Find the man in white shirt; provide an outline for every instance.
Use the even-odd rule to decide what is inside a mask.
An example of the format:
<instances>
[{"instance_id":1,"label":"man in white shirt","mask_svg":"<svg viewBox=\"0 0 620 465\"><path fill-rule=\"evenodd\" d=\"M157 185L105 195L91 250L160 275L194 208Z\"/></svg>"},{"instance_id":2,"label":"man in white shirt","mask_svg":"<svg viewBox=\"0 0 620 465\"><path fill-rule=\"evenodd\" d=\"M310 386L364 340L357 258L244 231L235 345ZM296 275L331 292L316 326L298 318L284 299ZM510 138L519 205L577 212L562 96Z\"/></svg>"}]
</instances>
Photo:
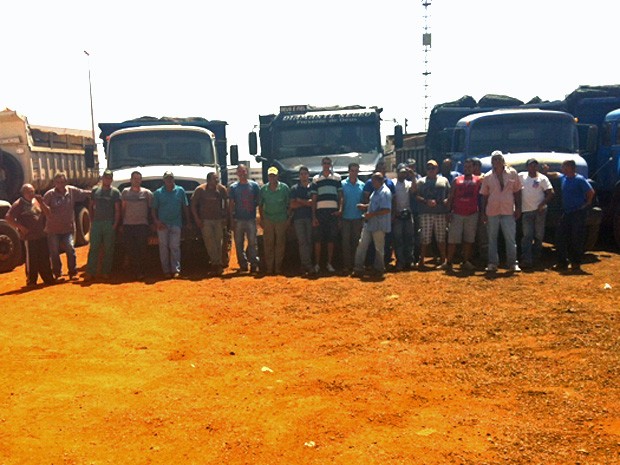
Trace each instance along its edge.
<instances>
[{"instance_id":1,"label":"man in white shirt","mask_svg":"<svg viewBox=\"0 0 620 465\"><path fill-rule=\"evenodd\" d=\"M518 173L523 186L522 193L522 231L523 235L521 243L521 255L522 267L527 268L534 266L534 262L539 260L542 249L542 242L544 237L547 208L548 204L554 196L554 190L548 178L538 171L538 162L534 159L529 159L526 163L527 171Z\"/></svg>"}]
</instances>

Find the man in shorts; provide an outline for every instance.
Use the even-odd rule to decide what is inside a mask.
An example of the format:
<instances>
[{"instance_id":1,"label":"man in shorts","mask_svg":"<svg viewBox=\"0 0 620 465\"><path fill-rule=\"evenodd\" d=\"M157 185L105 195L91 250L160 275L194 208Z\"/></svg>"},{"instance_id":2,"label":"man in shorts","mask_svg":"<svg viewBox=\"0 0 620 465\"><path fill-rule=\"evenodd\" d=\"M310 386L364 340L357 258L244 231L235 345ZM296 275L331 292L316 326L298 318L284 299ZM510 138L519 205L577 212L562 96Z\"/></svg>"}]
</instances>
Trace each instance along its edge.
<instances>
[{"instance_id":1,"label":"man in shorts","mask_svg":"<svg viewBox=\"0 0 620 465\"><path fill-rule=\"evenodd\" d=\"M322 158L322 172L314 176L312 186L312 211L314 235L315 264L312 271L317 275L320 271L320 264L322 243L327 243L327 261L326 268L329 273L334 273L336 269L332 266L334 250L334 245L338 236L338 219L341 214L342 208L342 193L341 176L333 172L332 161L329 157Z\"/></svg>"},{"instance_id":2,"label":"man in shorts","mask_svg":"<svg viewBox=\"0 0 620 465\"><path fill-rule=\"evenodd\" d=\"M471 261L472 253L477 231L479 212L478 208L479 202L479 193L481 185L481 178L473 174L474 164L471 158L467 158L463 164L464 174L455 178L452 184L448 201L448 205L451 211L448 233L447 260L448 269L451 269L457 245L462 243L463 269L472 272L475 268Z\"/></svg>"},{"instance_id":3,"label":"man in shorts","mask_svg":"<svg viewBox=\"0 0 620 465\"><path fill-rule=\"evenodd\" d=\"M436 269L447 269L446 254L446 232L448 208L448 200L450 188L447 178L438 175L438 163L434 160L428 160L426 167L427 175L417 181L417 192L416 197L419 206L421 226L421 237L420 260L418 266L419 269L424 269L428 249L432 242L433 232L439 251L441 260Z\"/></svg>"}]
</instances>

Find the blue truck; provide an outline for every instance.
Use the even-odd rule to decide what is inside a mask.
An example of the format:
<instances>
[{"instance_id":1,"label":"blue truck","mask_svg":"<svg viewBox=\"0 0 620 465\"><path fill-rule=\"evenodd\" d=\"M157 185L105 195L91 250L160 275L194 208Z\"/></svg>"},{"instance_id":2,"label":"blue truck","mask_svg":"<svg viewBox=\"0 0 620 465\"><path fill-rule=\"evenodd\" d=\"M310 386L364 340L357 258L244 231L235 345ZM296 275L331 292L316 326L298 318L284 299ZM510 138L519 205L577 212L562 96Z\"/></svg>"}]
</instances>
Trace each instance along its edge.
<instances>
[{"instance_id":1,"label":"blue truck","mask_svg":"<svg viewBox=\"0 0 620 465\"><path fill-rule=\"evenodd\" d=\"M381 108L359 106L315 107L307 105L281 106L279 114L259 115L260 154L258 150L258 141L256 132L251 132L249 136L250 154L255 155L257 160L262 163L263 181L267 182L267 169L271 166L276 166L280 172L280 180L292 187L298 180L299 166L306 165L312 175L321 171L321 159L326 156L332 159L335 171L342 175L347 174L349 162L357 162L360 166L360 176L363 180L370 176L376 165L383 155L383 149L380 131Z\"/></svg>"},{"instance_id":2,"label":"blue truck","mask_svg":"<svg viewBox=\"0 0 620 465\"><path fill-rule=\"evenodd\" d=\"M593 134L594 143L587 144L582 147L582 153L587 162L593 185L597 193L597 203L602 211L602 233L613 235L616 245L620 248L620 136L618 127L620 119L620 85L609 85L605 86L581 86L565 97L566 110L577 118L580 132Z\"/></svg>"},{"instance_id":3,"label":"blue truck","mask_svg":"<svg viewBox=\"0 0 620 465\"><path fill-rule=\"evenodd\" d=\"M489 145L481 150L468 146L469 140L463 139L463 134L468 131L467 124L471 125L473 121L483 121L472 116L496 111L511 112L535 110L539 112L522 113L520 119L531 117L532 131L534 126L540 126L544 113L562 112L568 125L576 127L576 142L558 144L559 132L547 131L545 137L547 141L544 155L538 154L539 161L548 163L552 170L559 169L558 158L574 156L580 173L590 178L597 193L596 206L591 216L587 246L592 247L596 241L599 228L606 234L611 230L617 245L620 246L620 142L618 134L618 124L620 105L620 85L605 86L581 86L561 100L545 101L536 98L526 103L510 97L500 96L485 96L477 103L472 97L466 96L456 101L435 106L431 112L426 140L427 149L418 165L423 167L426 159L440 160L447 156L452 158L457 168L465 156L479 156L490 167L489 152L498 149L508 153L508 161L515 164L515 168L521 169L525 160L519 155L527 146L517 147L515 141L510 142L505 140L494 148ZM518 137L515 126L511 137ZM569 116L574 119L574 123L568 121ZM553 221L554 216L550 214L549 221Z\"/></svg>"}]
</instances>

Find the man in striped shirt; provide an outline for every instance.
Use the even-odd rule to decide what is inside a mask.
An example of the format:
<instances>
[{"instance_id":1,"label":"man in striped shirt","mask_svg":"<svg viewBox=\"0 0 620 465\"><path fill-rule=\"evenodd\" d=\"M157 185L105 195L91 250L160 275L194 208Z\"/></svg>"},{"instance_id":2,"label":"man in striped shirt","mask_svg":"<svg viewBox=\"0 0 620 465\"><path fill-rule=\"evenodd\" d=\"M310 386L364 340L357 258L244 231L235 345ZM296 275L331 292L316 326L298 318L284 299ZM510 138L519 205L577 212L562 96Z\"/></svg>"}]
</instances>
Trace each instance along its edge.
<instances>
[{"instance_id":1,"label":"man in striped shirt","mask_svg":"<svg viewBox=\"0 0 620 465\"><path fill-rule=\"evenodd\" d=\"M314 176L312 184L312 215L314 238L314 250L315 252L313 272L319 274L322 243L327 242L327 263L326 268L329 273L334 273L335 270L332 264L333 259L334 245L337 239L338 233L338 219L342 212L342 193L341 176L332 170L332 160L328 157L322 158L322 172Z\"/></svg>"}]
</instances>

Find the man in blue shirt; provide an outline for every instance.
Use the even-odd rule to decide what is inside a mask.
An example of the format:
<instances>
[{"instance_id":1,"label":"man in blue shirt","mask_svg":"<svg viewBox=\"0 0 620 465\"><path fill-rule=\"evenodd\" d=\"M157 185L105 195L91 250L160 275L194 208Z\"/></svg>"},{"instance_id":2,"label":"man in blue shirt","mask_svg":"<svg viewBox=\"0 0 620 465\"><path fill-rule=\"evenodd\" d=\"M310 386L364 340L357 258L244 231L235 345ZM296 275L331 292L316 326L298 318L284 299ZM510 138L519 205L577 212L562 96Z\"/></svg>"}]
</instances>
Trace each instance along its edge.
<instances>
[{"instance_id":1,"label":"man in blue shirt","mask_svg":"<svg viewBox=\"0 0 620 465\"><path fill-rule=\"evenodd\" d=\"M558 261L554 268L559 271L564 271L568 269L569 261L573 272L580 272L586 233L586 221L588 212L595 195L595 191L585 177L576 173L576 165L574 160L565 160L562 165L561 185L562 205L562 214L557 229L556 245L558 256Z\"/></svg>"},{"instance_id":2,"label":"man in blue shirt","mask_svg":"<svg viewBox=\"0 0 620 465\"><path fill-rule=\"evenodd\" d=\"M352 271L357 246L360 238L363 225L363 213L356 205L363 203L364 198L363 195L364 183L358 178L359 168L359 164L354 162L349 164L348 169L349 176L342 181L343 204L342 223L341 236L342 234L342 246L343 264L344 272L348 274Z\"/></svg>"},{"instance_id":3,"label":"man in blue shirt","mask_svg":"<svg viewBox=\"0 0 620 465\"><path fill-rule=\"evenodd\" d=\"M235 244L238 263L240 272L248 271L248 262L252 273L258 272L257 236L256 215L256 210L259 202L260 188L256 182L248 179L248 170L245 164L238 165L236 173L239 180L231 185L229 189L229 202L230 220L234 234ZM247 237L247 254L243 243Z\"/></svg>"},{"instance_id":4,"label":"man in blue shirt","mask_svg":"<svg viewBox=\"0 0 620 465\"><path fill-rule=\"evenodd\" d=\"M177 186L174 181L174 176L172 172L166 171L163 177L164 185L154 192L153 207L153 217L157 228L160 259L163 273L166 277L175 279L180 277L181 269L181 255L180 244L183 219L189 219L188 201L185 190L181 186Z\"/></svg>"},{"instance_id":5,"label":"man in blue shirt","mask_svg":"<svg viewBox=\"0 0 620 465\"><path fill-rule=\"evenodd\" d=\"M382 159L377 162L375 168L375 172L380 172L383 176L385 185L389 188L394 200L395 192L395 183L386 175L387 169L387 165L386 160ZM392 233L391 231L385 235L384 242L384 259L386 267L391 262L392 256ZM374 189L371 179L368 179L365 184L364 189L364 203L368 203L370 195L373 193ZM367 263L374 262L374 248L371 248L368 255Z\"/></svg>"},{"instance_id":6,"label":"man in blue shirt","mask_svg":"<svg viewBox=\"0 0 620 465\"><path fill-rule=\"evenodd\" d=\"M384 177L382 173L377 172L372 175L371 180L374 190L370 197L368 204L359 204L359 208L366 210L364 217L365 221L356 253L355 260L355 268L352 276L362 277L364 272L364 264L367 251L371 241L374 242L375 249L374 266L374 273L377 277L382 278L385 270L384 255L384 247L385 235L391 231L391 222L392 194L389 188L384 184Z\"/></svg>"}]
</instances>

